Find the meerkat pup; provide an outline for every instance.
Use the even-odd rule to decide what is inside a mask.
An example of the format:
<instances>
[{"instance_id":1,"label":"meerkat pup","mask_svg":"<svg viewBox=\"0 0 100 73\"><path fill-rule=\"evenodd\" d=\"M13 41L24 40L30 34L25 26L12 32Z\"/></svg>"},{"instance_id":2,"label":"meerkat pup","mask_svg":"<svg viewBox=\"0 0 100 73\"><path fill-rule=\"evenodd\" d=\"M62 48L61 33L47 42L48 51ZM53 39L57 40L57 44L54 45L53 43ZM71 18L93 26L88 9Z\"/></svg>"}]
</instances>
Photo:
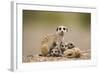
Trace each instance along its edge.
<instances>
[{"instance_id":1,"label":"meerkat pup","mask_svg":"<svg viewBox=\"0 0 100 73\"><path fill-rule=\"evenodd\" d=\"M70 58L79 58L81 55L81 51L77 46L76 48L74 44L70 42L70 43L67 44L67 48L65 52L64 50L64 56Z\"/></svg>"},{"instance_id":2,"label":"meerkat pup","mask_svg":"<svg viewBox=\"0 0 100 73\"><path fill-rule=\"evenodd\" d=\"M56 57L61 57L62 56L61 51L57 45L56 47L51 50L50 51L49 56Z\"/></svg>"},{"instance_id":3,"label":"meerkat pup","mask_svg":"<svg viewBox=\"0 0 100 73\"><path fill-rule=\"evenodd\" d=\"M66 42L61 42L60 44L60 48L63 55L64 52L67 48L67 43Z\"/></svg>"}]
</instances>

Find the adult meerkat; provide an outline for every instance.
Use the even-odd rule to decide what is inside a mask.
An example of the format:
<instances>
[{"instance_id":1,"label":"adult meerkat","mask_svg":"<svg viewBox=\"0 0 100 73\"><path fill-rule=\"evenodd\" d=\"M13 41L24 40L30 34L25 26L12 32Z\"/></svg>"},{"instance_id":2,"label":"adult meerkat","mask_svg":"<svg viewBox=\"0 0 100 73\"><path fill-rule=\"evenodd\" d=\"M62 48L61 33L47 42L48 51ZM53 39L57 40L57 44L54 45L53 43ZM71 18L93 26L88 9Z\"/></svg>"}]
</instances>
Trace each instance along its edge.
<instances>
[{"instance_id":1,"label":"adult meerkat","mask_svg":"<svg viewBox=\"0 0 100 73\"><path fill-rule=\"evenodd\" d=\"M69 29L64 26L58 26L56 29L56 33L54 34L50 34L46 35L46 38L45 36L41 43L41 55L43 55L47 56L49 54L47 53L51 53L49 52L58 45L59 45L60 42L64 40L64 33L68 31L68 30Z\"/></svg>"},{"instance_id":2,"label":"adult meerkat","mask_svg":"<svg viewBox=\"0 0 100 73\"><path fill-rule=\"evenodd\" d=\"M65 50L64 52L64 56L70 58L78 58L82 55L81 51L78 47L74 47L76 46L72 43L68 43L67 46L66 52Z\"/></svg>"}]
</instances>

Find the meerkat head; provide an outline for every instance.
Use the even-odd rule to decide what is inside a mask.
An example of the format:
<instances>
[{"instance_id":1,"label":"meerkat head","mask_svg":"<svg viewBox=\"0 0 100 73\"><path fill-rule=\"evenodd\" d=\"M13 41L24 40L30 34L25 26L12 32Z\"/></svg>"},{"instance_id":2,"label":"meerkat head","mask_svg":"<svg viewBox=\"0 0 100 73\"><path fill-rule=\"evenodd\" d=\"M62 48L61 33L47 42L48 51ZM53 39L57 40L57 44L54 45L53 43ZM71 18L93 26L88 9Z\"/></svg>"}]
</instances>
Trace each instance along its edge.
<instances>
[{"instance_id":1,"label":"meerkat head","mask_svg":"<svg viewBox=\"0 0 100 73\"><path fill-rule=\"evenodd\" d=\"M50 52L50 55L54 57L58 57L60 53L60 49L59 51L58 47L53 48Z\"/></svg>"},{"instance_id":2,"label":"meerkat head","mask_svg":"<svg viewBox=\"0 0 100 73\"><path fill-rule=\"evenodd\" d=\"M65 32L68 32L68 28L67 28L64 26L58 26L56 30L56 31L58 34L63 36Z\"/></svg>"},{"instance_id":3,"label":"meerkat head","mask_svg":"<svg viewBox=\"0 0 100 73\"><path fill-rule=\"evenodd\" d=\"M67 43L65 42L61 42L60 44L60 48L63 54L64 50L65 51L67 47Z\"/></svg>"},{"instance_id":4,"label":"meerkat head","mask_svg":"<svg viewBox=\"0 0 100 73\"><path fill-rule=\"evenodd\" d=\"M67 49L71 49L75 47L75 45L71 42L70 41L67 45Z\"/></svg>"}]
</instances>

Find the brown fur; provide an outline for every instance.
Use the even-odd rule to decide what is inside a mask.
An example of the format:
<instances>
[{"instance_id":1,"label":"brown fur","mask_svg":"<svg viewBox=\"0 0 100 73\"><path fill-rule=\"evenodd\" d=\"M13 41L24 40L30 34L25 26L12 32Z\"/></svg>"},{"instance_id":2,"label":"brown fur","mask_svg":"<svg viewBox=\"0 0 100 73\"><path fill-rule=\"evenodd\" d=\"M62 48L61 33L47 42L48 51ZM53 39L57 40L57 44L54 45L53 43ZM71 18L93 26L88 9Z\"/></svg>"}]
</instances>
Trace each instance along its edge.
<instances>
[{"instance_id":1,"label":"brown fur","mask_svg":"<svg viewBox=\"0 0 100 73\"><path fill-rule=\"evenodd\" d=\"M64 52L64 56L70 58L79 58L81 55L82 54L80 49L78 48L71 48L73 49L68 49L65 51Z\"/></svg>"}]
</instances>

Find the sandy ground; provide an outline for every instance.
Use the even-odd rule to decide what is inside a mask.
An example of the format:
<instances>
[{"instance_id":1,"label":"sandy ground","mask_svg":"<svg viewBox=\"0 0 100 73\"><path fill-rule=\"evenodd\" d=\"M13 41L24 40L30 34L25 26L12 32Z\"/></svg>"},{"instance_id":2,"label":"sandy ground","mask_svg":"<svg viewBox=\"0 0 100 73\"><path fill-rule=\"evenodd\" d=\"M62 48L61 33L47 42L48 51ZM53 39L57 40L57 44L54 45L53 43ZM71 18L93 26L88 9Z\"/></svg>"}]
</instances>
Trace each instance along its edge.
<instances>
[{"instance_id":1,"label":"sandy ground","mask_svg":"<svg viewBox=\"0 0 100 73\"><path fill-rule=\"evenodd\" d=\"M37 62L41 62L50 61L65 61L78 60L84 60L91 59L90 52L91 51L85 51L85 52L81 54L83 55L78 58L74 58L60 57L47 57L35 55L28 55L25 57L23 57L23 63Z\"/></svg>"}]
</instances>

